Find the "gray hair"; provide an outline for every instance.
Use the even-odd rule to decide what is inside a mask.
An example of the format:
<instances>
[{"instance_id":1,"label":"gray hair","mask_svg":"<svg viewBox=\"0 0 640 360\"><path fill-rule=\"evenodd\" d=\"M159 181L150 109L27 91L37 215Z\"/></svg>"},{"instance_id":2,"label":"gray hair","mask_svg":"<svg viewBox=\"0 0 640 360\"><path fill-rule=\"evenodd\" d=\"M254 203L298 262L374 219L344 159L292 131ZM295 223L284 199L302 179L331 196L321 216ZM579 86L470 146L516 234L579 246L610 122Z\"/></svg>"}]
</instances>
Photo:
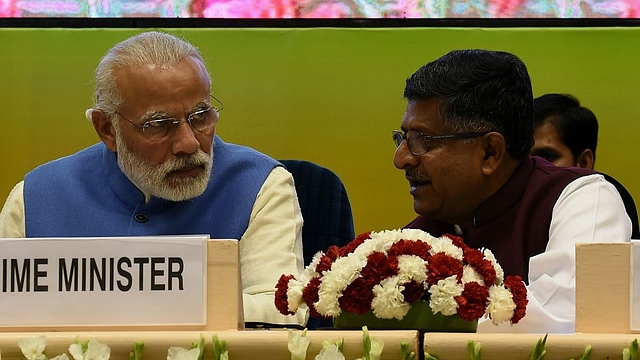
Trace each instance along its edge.
<instances>
[{"instance_id":1,"label":"gray hair","mask_svg":"<svg viewBox=\"0 0 640 360\"><path fill-rule=\"evenodd\" d=\"M198 49L188 42L172 35L154 31L150 31L133 36L117 44L107 52L100 62L94 74L95 89L94 100L94 107L102 110L109 115L114 114L122 103L123 100L117 86L114 74L116 70L127 67L146 64L169 65L175 65L187 57L192 57L201 63L205 69L205 63ZM89 115L91 108L86 113Z\"/></svg>"}]
</instances>

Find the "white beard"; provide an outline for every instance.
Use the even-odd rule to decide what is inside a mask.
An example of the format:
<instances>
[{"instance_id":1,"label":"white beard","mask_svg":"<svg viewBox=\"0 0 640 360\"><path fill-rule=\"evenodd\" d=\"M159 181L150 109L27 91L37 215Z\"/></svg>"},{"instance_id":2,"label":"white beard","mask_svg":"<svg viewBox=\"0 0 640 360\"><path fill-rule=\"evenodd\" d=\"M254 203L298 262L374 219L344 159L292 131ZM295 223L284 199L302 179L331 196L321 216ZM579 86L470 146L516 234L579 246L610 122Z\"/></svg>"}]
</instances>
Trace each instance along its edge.
<instances>
[{"instance_id":1,"label":"white beard","mask_svg":"<svg viewBox=\"0 0 640 360\"><path fill-rule=\"evenodd\" d=\"M194 154L175 157L157 166L152 164L130 151L122 139L118 125L116 127L117 162L122 172L147 196L152 196L172 201L185 201L201 195L205 192L211 175L213 160L213 146L210 155L199 149ZM194 166L201 166L205 169L195 177L169 177L171 173L182 168Z\"/></svg>"}]
</instances>

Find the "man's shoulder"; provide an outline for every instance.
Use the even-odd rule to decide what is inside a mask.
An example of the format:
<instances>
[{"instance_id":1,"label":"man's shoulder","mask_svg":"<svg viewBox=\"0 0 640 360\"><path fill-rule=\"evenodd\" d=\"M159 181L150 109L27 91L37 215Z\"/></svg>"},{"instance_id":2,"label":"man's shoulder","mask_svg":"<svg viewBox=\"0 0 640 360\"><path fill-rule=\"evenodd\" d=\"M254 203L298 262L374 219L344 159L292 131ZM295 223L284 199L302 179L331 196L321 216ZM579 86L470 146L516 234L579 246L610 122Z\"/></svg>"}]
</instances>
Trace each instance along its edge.
<instances>
[{"instance_id":1,"label":"man's shoulder","mask_svg":"<svg viewBox=\"0 0 640 360\"><path fill-rule=\"evenodd\" d=\"M277 165L278 161L268 155L248 146L232 143L225 142L216 136L214 150L214 158L220 156L228 157L233 159L236 161L244 161L251 160L269 163L273 165Z\"/></svg>"},{"instance_id":2,"label":"man's shoulder","mask_svg":"<svg viewBox=\"0 0 640 360\"><path fill-rule=\"evenodd\" d=\"M579 177L587 175L597 174L597 172L593 170L584 168L574 167L560 167L553 164L540 157L535 156L530 158L533 162L534 171L537 171L549 176L560 176Z\"/></svg>"},{"instance_id":3,"label":"man's shoulder","mask_svg":"<svg viewBox=\"0 0 640 360\"><path fill-rule=\"evenodd\" d=\"M558 197L570 187L570 184L576 184L576 180L581 184L585 182L579 180L598 174L596 171L588 169L575 167L559 167L539 157L532 157L530 160L532 165L532 169L518 178L522 190L525 198L529 198L533 204L541 202L549 202L549 204L554 204Z\"/></svg>"},{"instance_id":4,"label":"man's shoulder","mask_svg":"<svg viewBox=\"0 0 640 360\"><path fill-rule=\"evenodd\" d=\"M93 166L94 164L92 159L99 157L103 152L105 148L102 143L97 143L81 150L73 154L52 160L38 166L27 174L28 175L32 173L56 171L67 171L69 166L73 164L83 164Z\"/></svg>"}]
</instances>

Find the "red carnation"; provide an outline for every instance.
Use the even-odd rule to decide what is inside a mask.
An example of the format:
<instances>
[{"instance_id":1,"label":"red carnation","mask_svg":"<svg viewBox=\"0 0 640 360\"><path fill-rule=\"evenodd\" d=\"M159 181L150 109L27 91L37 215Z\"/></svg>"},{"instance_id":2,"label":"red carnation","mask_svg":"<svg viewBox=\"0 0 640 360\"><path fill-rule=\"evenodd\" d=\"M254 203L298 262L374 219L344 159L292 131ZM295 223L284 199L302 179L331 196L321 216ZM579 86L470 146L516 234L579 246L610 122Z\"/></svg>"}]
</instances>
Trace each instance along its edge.
<instances>
[{"instance_id":1,"label":"red carnation","mask_svg":"<svg viewBox=\"0 0 640 360\"><path fill-rule=\"evenodd\" d=\"M316 268L316 272L321 273L330 270L333 263L339 256L339 247L335 245L331 245L326 252L321 258Z\"/></svg>"},{"instance_id":2,"label":"red carnation","mask_svg":"<svg viewBox=\"0 0 640 360\"><path fill-rule=\"evenodd\" d=\"M463 264L459 261L444 253L438 253L433 255L427 265L428 277L428 281L429 285L435 285L439 280L443 280L455 274L459 282L460 278L461 280L463 269Z\"/></svg>"},{"instance_id":3,"label":"red carnation","mask_svg":"<svg viewBox=\"0 0 640 360\"><path fill-rule=\"evenodd\" d=\"M362 315L363 314L370 310L372 301L374 296L372 289L377 283L372 282L367 278L360 277L347 286L338 300L341 308L343 311L350 312Z\"/></svg>"},{"instance_id":4,"label":"red carnation","mask_svg":"<svg viewBox=\"0 0 640 360\"><path fill-rule=\"evenodd\" d=\"M413 280L401 285L404 286L404 290L402 292L405 302L412 303L421 299L425 292L425 289L423 284Z\"/></svg>"},{"instance_id":5,"label":"red carnation","mask_svg":"<svg viewBox=\"0 0 640 360\"><path fill-rule=\"evenodd\" d=\"M302 297L304 301L308 306L310 310L310 316L315 317L325 317L319 313L316 309L314 303L318 301L319 298L318 291L321 281L320 277L313 277L309 282L302 292Z\"/></svg>"},{"instance_id":6,"label":"red carnation","mask_svg":"<svg viewBox=\"0 0 640 360\"><path fill-rule=\"evenodd\" d=\"M413 255L418 256L427 261L430 256L429 251L431 247L427 242L421 241L414 241L403 239L393 244L388 251L389 256L409 255Z\"/></svg>"},{"instance_id":7,"label":"red carnation","mask_svg":"<svg viewBox=\"0 0 640 360\"><path fill-rule=\"evenodd\" d=\"M511 320L511 323L514 324L518 323L520 319L524 317L526 313L526 307L528 302L527 295L527 289L520 276L516 275L512 276L508 276L504 281L504 287L511 291L513 298L513 300L516 305L516 309L514 310L514 314Z\"/></svg>"},{"instance_id":8,"label":"red carnation","mask_svg":"<svg viewBox=\"0 0 640 360\"><path fill-rule=\"evenodd\" d=\"M362 278L370 279L374 284L374 285L391 276L397 275L399 270L398 263L398 258L394 256L388 256L381 252L372 252L367 258L367 263L360 273Z\"/></svg>"},{"instance_id":9,"label":"red carnation","mask_svg":"<svg viewBox=\"0 0 640 360\"><path fill-rule=\"evenodd\" d=\"M340 255L340 248L336 245L332 245L327 249L326 254L332 261L335 261Z\"/></svg>"},{"instance_id":10,"label":"red carnation","mask_svg":"<svg viewBox=\"0 0 640 360\"><path fill-rule=\"evenodd\" d=\"M287 297L288 283L291 279L295 279L294 275L281 275L276 285L275 300L275 305L279 312L285 315L293 315L296 313L289 310Z\"/></svg>"},{"instance_id":11,"label":"red carnation","mask_svg":"<svg viewBox=\"0 0 640 360\"><path fill-rule=\"evenodd\" d=\"M474 281L465 284L464 289L461 295L454 297L459 306L457 312L463 320L470 321L480 318L484 315L488 300L489 294L488 288Z\"/></svg>"},{"instance_id":12,"label":"red carnation","mask_svg":"<svg viewBox=\"0 0 640 360\"><path fill-rule=\"evenodd\" d=\"M495 269L492 263L488 260L484 258L484 254L480 250L471 248L466 248L464 251L464 261L475 269L482 277L486 285L490 286L495 283L496 277L497 277Z\"/></svg>"},{"instance_id":13,"label":"red carnation","mask_svg":"<svg viewBox=\"0 0 640 360\"><path fill-rule=\"evenodd\" d=\"M360 234L353 240L346 245L341 248L340 247L339 253L341 257L347 256L347 255L351 253L360 245L365 241L369 239L370 237L371 232L367 232Z\"/></svg>"},{"instance_id":14,"label":"red carnation","mask_svg":"<svg viewBox=\"0 0 640 360\"><path fill-rule=\"evenodd\" d=\"M452 240L453 245L460 248L464 250L468 247L464 241L464 240L462 237L450 234L446 233L448 234L444 234L443 236L448 238Z\"/></svg>"},{"instance_id":15,"label":"red carnation","mask_svg":"<svg viewBox=\"0 0 640 360\"><path fill-rule=\"evenodd\" d=\"M478 263L482 261L484 257L484 255L480 250L472 248L467 248L463 250L463 252L464 262L473 266Z\"/></svg>"}]
</instances>

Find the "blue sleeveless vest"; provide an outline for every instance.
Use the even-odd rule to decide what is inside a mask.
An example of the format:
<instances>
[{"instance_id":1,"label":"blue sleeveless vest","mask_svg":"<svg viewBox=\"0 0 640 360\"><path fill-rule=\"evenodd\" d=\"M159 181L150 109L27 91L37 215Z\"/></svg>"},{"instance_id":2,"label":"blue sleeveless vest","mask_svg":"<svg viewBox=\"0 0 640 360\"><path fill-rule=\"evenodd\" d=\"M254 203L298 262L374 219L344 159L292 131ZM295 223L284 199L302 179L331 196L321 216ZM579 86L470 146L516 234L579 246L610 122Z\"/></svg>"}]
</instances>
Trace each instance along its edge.
<instances>
[{"instance_id":1,"label":"blue sleeveless vest","mask_svg":"<svg viewBox=\"0 0 640 360\"><path fill-rule=\"evenodd\" d=\"M214 160L212 174L206 191L199 197L187 201L175 202L152 197L145 205L143 193L134 186L120 170L115 155L100 142L73 155L52 161L36 168L25 176L24 190L26 237L128 236L151 235L209 234L212 238L225 238L240 239L247 227L255 199L265 180L273 168L280 165L277 161L248 147L225 143L216 136L214 150Z\"/></svg>"}]
</instances>

